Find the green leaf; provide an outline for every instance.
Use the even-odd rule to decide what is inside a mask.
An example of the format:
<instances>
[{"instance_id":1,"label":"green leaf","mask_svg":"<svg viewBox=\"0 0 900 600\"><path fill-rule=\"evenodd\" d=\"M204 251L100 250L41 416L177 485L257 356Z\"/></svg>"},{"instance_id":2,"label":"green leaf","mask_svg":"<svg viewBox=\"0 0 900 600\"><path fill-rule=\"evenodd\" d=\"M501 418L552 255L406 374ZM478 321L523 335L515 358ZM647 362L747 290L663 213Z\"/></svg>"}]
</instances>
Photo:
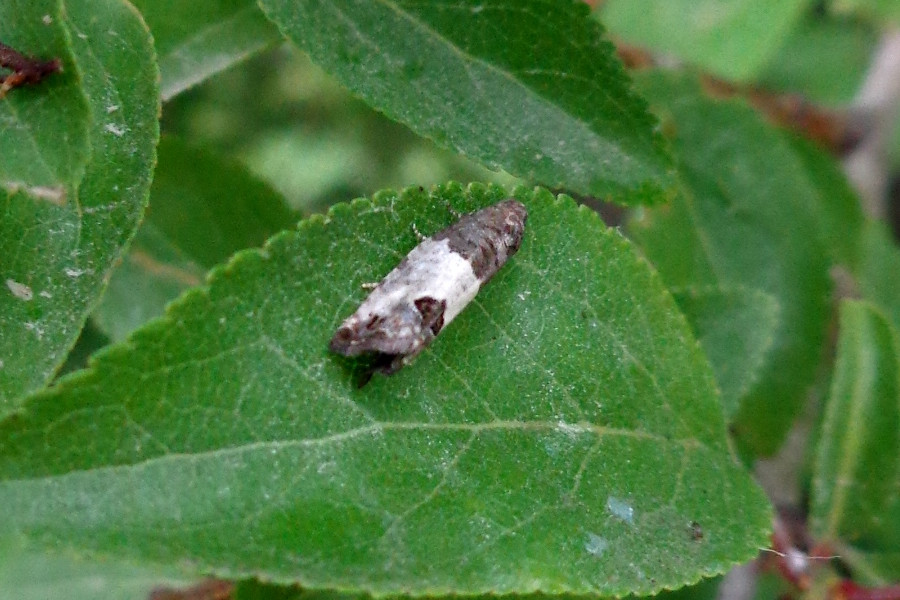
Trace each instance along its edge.
<instances>
[{"instance_id":1,"label":"green leaf","mask_svg":"<svg viewBox=\"0 0 900 600\"><path fill-rule=\"evenodd\" d=\"M788 140L795 155L801 162L805 178L815 189L815 200L805 208L806 212L819 221L820 236L826 249L831 255L834 261L853 268L858 262L866 221L860 199L849 183L840 164L833 155L828 154L810 141L789 135Z\"/></svg>"},{"instance_id":2,"label":"green leaf","mask_svg":"<svg viewBox=\"0 0 900 600\"><path fill-rule=\"evenodd\" d=\"M862 301L845 301L842 305L835 372L818 448L812 490L811 530L819 541L828 545L865 578L883 582L895 581L900 565L900 416L900 367L896 331L875 306Z\"/></svg>"},{"instance_id":3,"label":"green leaf","mask_svg":"<svg viewBox=\"0 0 900 600\"><path fill-rule=\"evenodd\" d=\"M423 135L485 164L537 183L599 196L614 194L621 202L659 202L659 191L672 188L671 165L643 101L635 95L611 45L602 39L602 28L589 18L587 6L576 2L547 3L541 0L466 0L452 4L394 0L379 2L364 0L261 0L262 7L290 38L328 72L371 105Z\"/></svg>"},{"instance_id":4,"label":"green leaf","mask_svg":"<svg viewBox=\"0 0 900 600\"><path fill-rule=\"evenodd\" d=\"M278 586L253 580L246 580L238 583L235 587L232 600L366 600L369 596L361 593L355 594L313 591L304 590L296 586Z\"/></svg>"},{"instance_id":5,"label":"green leaf","mask_svg":"<svg viewBox=\"0 0 900 600\"><path fill-rule=\"evenodd\" d=\"M159 163L155 174L147 220L170 239L183 252L200 265L209 268L224 260L238 250L262 245L268 237L283 229L295 227L299 217L286 207L280 195L267 185L254 177L238 163L205 149L193 147L174 137L164 136L159 144Z\"/></svg>"},{"instance_id":6,"label":"green leaf","mask_svg":"<svg viewBox=\"0 0 900 600\"><path fill-rule=\"evenodd\" d=\"M144 222L139 230L122 262L114 271L102 300L91 316L99 329L113 341L122 340L133 330L152 319L162 315L166 305L190 287L195 287L203 283L206 270L181 251L152 223Z\"/></svg>"},{"instance_id":7,"label":"green leaf","mask_svg":"<svg viewBox=\"0 0 900 600\"><path fill-rule=\"evenodd\" d=\"M722 394L722 404L727 418L734 417L741 399L755 383L765 362L766 356L773 343L779 320L779 308L776 298L759 290L735 287L672 289L673 295L690 323L712 366Z\"/></svg>"},{"instance_id":8,"label":"green leaf","mask_svg":"<svg viewBox=\"0 0 900 600\"><path fill-rule=\"evenodd\" d=\"M831 4L832 8L838 11L853 12L873 20L886 20L896 22L900 21L900 4L895 0L834 0Z\"/></svg>"},{"instance_id":9,"label":"green leaf","mask_svg":"<svg viewBox=\"0 0 900 600\"><path fill-rule=\"evenodd\" d=\"M715 600L721 596L720 592L720 588L722 581L722 577L716 577L702 580L698 583L691 586L672 591L666 590L653 597L657 600Z\"/></svg>"},{"instance_id":10,"label":"green leaf","mask_svg":"<svg viewBox=\"0 0 900 600\"><path fill-rule=\"evenodd\" d=\"M4 519L44 544L74 546L155 563L183 564L236 578L252 576L316 589L414 595L545 592L596 594L648 593L693 582L753 556L766 539L770 516L766 499L730 451L711 373L674 301L630 244L589 210L544 191L516 190L531 214L522 249L417 361L390 378L378 376L360 390L351 362L326 351L332 332L366 295L360 284L381 279L417 242L413 227L430 234L453 221L447 206L466 211L497 202L508 194L501 188L450 186L428 193L416 188L342 206L272 239L262 251L246 251L212 273L209 290L192 291L170 306L164 319L134 333L127 343L96 355L90 370L64 379L0 426L0 499Z\"/></svg>"},{"instance_id":11,"label":"green leaf","mask_svg":"<svg viewBox=\"0 0 900 600\"><path fill-rule=\"evenodd\" d=\"M893 320L894 326L900 329L900 279L897 275L900 271L900 249L890 229L883 222L873 221L866 224L862 238L861 257L856 274L861 295L866 299L876 304Z\"/></svg>"},{"instance_id":12,"label":"green leaf","mask_svg":"<svg viewBox=\"0 0 900 600\"><path fill-rule=\"evenodd\" d=\"M155 174L147 216L122 264L114 272L105 295L94 316L101 329L115 340L121 340L130 332L153 317L162 315L165 305L187 289L202 284L206 270L241 249L262 245L265 239L282 229L293 227L298 217L286 208L279 195L252 176L242 167L206 151L195 148L167 135L159 144L159 160Z\"/></svg>"},{"instance_id":13,"label":"green leaf","mask_svg":"<svg viewBox=\"0 0 900 600\"><path fill-rule=\"evenodd\" d=\"M91 562L77 556L42 552L20 540L4 539L0 541L0 600L45 600L59 598L70 600L114 600L148 598L152 591L161 587L183 586L186 582L175 574L148 566L137 566L111 560Z\"/></svg>"},{"instance_id":14,"label":"green leaf","mask_svg":"<svg viewBox=\"0 0 900 600\"><path fill-rule=\"evenodd\" d=\"M731 430L751 451L764 454L775 452L798 411L815 376L824 343L829 312L830 262L824 241L827 237L821 189L784 135L762 122L752 110L736 102L716 102L702 96L694 80L652 73L641 81L642 87L672 122L668 128L675 133L673 144L681 159L679 167L684 192L672 205L646 213L644 220L633 227L633 234L669 285L674 288L742 286L767 293L779 304L779 317L772 346L752 388L743 396Z\"/></svg>"},{"instance_id":15,"label":"green leaf","mask_svg":"<svg viewBox=\"0 0 900 600\"><path fill-rule=\"evenodd\" d=\"M613 34L629 42L661 52L669 53L726 78L744 81L751 79L768 63L791 33L806 8L811 4L810 0L606 0L600 15Z\"/></svg>"},{"instance_id":16,"label":"green leaf","mask_svg":"<svg viewBox=\"0 0 900 600\"><path fill-rule=\"evenodd\" d=\"M88 320L84 327L81 331L79 337L67 356L65 363L61 366L57 374L57 378L77 370L85 369L90 358L94 353L110 343L110 338L98 328L93 320Z\"/></svg>"},{"instance_id":17,"label":"green leaf","mask_svg":"<svg viewBox=\"0 0 900 600\"><path fill-rule=\"evenodd\" d=\"M869 27L855 20L818 16L808 16L801 21L778 50L768 61L759 75L759 84L765 88L801 95L810 101L827 105L845 105L851 103L859 89L878 41L876 32Z\"/></svg>"},{"instance_id":18,"label":"green leaf","mask_svg":"<svg viewBox=\"0 0 900 600\"><path fill-rule=\"evenodd\" d=\"M360 593L351 594L326 591L310 591L294 586L277 586L252 580L246 580L240 582L236 585L232 596L232 600L368 600L370 596ZM721 577L703 580L695 585L684 587L674 591L664 590L653 596L658 600L715 600L721 581ZM511 596L484 596L472 598L474 600L552 600L553 596L542 594L530 594ZM443 598L439 597L435 600L451 600L447 597Z\"/></svg>"},{"instance_id":19,"label":"green leaf","mask_svg":"<svg viewBox=\"0 0 900 600\"><path fill-rule=\"evenodd\" d=\"M0 275L5 283L0 290L0 414L15 407L22 396L45 385L65 359L114 264L137 227L146 201L158 132L159 99L156 84L157 76L149 34L131 6L115 0L68 0L62 3L4 2L0 11L0 37L46 26L47 43L56 53L58 36L65 34L66 52L62 54L65 74L29 89L15 89L0 105L0 110L18 115L16 126L0 128L0 147L27 147L39 166L29 170L3 153L5 183L0 189ZM45 101L48 107L65 105L60 115L76 120L54 128L56 117L44 122ZM86 126L89 149L86 155L76 133ZM24 36L15 38L24 50L34 48ZM75 153L70 159L59 158L70 151ZM90 115L82 115L86 101ZM58 167L66 159L73 164Z\"/></svg>"},{"instance_id":20,"label":"green leaf","mask_svg":"<svg viewBox=\"0 0 900 600\"><path fill-rule=\"evenodd\" d=\"M90 115L88 102L68 39L68 33L57 1L51 0L7 0L0 4L0 40L24 54L44 60L59 58L62 65L61 72L50 75L38 85L21 87L10 92L0 105L0 199L19 192L30 192L35 201L50 205L66 201L66 196L73 192L84 171L90 151Z\"/></svg>"},{"instance_id":21,"label":"green leaf","mask_svg":"<svg viewBox=\"0 0 900 600\"><path fill-rule=\"evenodd\" d=\"M159 60L162 99L167 100L188 88L277 42L281 38L276 28L267 20L254 0L217 0L213 2L186 2L179 0L133 0L133 4L140 10L152 33Z\"/></svg>"}]
</instances>

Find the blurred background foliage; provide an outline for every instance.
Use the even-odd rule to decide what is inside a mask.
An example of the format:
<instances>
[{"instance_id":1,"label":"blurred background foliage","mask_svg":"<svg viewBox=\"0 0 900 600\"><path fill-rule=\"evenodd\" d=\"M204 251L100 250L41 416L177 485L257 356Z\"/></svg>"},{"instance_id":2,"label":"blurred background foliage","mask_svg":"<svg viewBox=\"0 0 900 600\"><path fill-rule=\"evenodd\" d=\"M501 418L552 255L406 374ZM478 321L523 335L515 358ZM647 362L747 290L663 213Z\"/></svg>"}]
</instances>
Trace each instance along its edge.
<instances>
[{"instance_id":1,"label":"blurred background foliage","mask_svg":"<svg viewBox=\"0 0 900 600\"><path fill-rule=\"evenodd\" d=\"M414 134L406 127L383 116L342 88L288 43L269 50L175 97L163 106L162 131L240 159L254 173L284 195L289 206L303 214L322 211L331 204L371 194L373 190L421 185L425 187L448 180L497 182L508 186L518 180L505 173L492 171Z\"/></svg>"},{"instance_id":2,"label":"blurred background foliage","mask_svg":"<svg viewBox=\"0 0 900 600\"><path fill-rule=\"evenodd\" d=\"M366 195L377 189L432 184L449 180L494 182L507 185L520 182L508 173L491 171L470 160L413 133L406 126L386 118L344 89L288 42L270 48L176 96L163 104L162 133L190 140L192 145L235 157L284 196L289 206L304 215L322 211L335 202ZM868 10L863 2L816 2L807 8L792 28L747 81L738 82L759 90L780 94L827 109L842 109L852 104L862 84L886 23L881 14ZM595 13L615 41L630 44L629 31L606 19L603 2ZM888 148L893 172L900 170L900 113Z\"/></svg>"}]
</instances>

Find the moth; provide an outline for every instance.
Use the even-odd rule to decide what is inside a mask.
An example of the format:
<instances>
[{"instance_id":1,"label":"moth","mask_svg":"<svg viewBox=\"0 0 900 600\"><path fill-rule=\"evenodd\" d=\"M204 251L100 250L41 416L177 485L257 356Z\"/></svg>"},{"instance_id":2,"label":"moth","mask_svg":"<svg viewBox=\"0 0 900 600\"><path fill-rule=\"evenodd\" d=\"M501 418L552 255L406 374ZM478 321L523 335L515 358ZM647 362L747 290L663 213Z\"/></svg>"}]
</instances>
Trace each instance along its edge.
<instances>
[{"instance_id":1,"label":"moth","mask_svg":"<svg viewBox=\"0 0 900 600\"><path fill-rule=\"evenodd\" d=\"M375 359L373 370L389 376L412 361L464 308L519 248L523 237L527 214L526 206L511 198L461 217L455 224L423 240L377 285L354 313L346 319L336 331L330 343L330 350L345 356L373 355Z\"/></svg>"}]
</instances>

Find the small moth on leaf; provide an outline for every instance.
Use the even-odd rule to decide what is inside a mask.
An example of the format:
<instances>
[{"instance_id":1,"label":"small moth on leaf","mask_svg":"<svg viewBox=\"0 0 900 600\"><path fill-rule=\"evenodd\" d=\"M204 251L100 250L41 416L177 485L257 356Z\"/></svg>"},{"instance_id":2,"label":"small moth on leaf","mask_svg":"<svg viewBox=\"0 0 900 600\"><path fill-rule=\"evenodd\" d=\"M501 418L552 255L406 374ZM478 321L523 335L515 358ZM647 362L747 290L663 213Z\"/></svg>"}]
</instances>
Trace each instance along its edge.
<instances>
[{"instance_id":1,"label":"small moth on leaf","mask_svg":"<svg viewBox=\"0 0 900 600\"><path fill-rule=\"evenodd\" d=\"M375 356L374 370L387 375L393 374L410 362L456 317L478 292L518 249L522 240L527 214L525 206L515 199L509 199L464 216L458 222L422 241L380 282L352 315L345 320L335 333L330 343L331 351L350 357L366 354Z\"/></svg>"}]
</instances>

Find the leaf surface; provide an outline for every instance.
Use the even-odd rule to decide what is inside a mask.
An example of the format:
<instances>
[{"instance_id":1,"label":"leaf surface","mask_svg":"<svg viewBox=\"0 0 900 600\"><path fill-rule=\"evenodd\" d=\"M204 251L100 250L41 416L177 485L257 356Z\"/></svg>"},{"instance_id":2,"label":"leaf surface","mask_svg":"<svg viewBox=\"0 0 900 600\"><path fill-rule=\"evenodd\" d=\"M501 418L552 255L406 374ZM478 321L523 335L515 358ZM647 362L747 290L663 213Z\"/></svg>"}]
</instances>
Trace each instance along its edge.
<instances>
[{"instance_id":1,"label":"leaf surface","mask_svg":"<svg viewBox=\"0 0 900 600\"><path fill-rule=\"evenodd\" d=\"M751 557L766 540L770 515L765 497L731 454L710 370L672 298L631 245L590 211L541 190L514 193L530 210L523 248L416 362L390 378L378 376L361 389L353 372L359 363L326 352L333 331L366 295L360 284L381 279L417 242L413 227L430 234L453 221L447 205L466 212L507 197L504 189L450 186L427 193L417 188L337 207L271 240L262 251L246 251L213 272L209 289L192 291L170 306L166 316L95 358L89 370L66 378L0 426L0 501L7 521L46 544L65 544L163 564L188 564L233 578L254 576L313 589L399 594L570 592L598 594L646 593L689 583Z\"/></svg>"},{"instance_id":2,"label":"leaf surface","mask_svg":"<svg viewBox=\"0 0 900 600\"><path fill-rule=\"evenodd\" d=\"M0 541L0 600L44 600L62 598L69 600L115 600L149 598L152 591L162 587L185 586L185 580L176 575L147 566L140 567L107 559L93 562L75 556L43 552L12 538L5 538Z\"/></svg>"},{"instance_id":3,"label":"leaf surface","mask_svg":"<svg viewBox=\"0 0 900 600\"><path fill-rule=\"evenodd\" d=\"M867 221L862 209L861 201L847 179L840 164L834 157L807 140L789 135L788 140L796 158L800 160L804 177L815 189L815 194L811 196L805 194L798 199L813 198L814 202L808 202L803 210L819 222L820 235L828 252L835 263L854 268L860 259L860 247L863 243Z\"/></svg>"},{"instance_id":4,"label":"leaf surface","mask_svg":"<svg viewBox=\"0 0 900 600\"><path fill-rule=\"evenodd\" d=\"M758 81L762 88L799 95L815 103L839 107L850 104L859 90L878 42L877 33L874 29L854 19L817 15L803 17L779 49L768 61L759 75Z\"/></svg>"},{"instance_id":5,"label":"leaf surface","mask_svg":"<svg viewBox=\"0 0 900 600\"><path fill-rule=\"evenodd\" d=\"M684 192L672 205L647 213L645 220L633 227L633 234L669 285L677 289L706 285L716 287L740 286L760 290L775 299L780 310L772 346L753 386L744 394L732 428L740 441L756 452L766 454L776 450L812 384L820 358L829 314L830 262L825 243L829 231L821 189L783 134L763 123L755 113L737 102L717 102L703 96L693 80L654 73L641 80L642 87L670 120ZM747 339L755 333L745 332Z\"/></svg>"},{"instance_id":6,"label":"leaf surface","mask_svg":"<svg viewBox=\"0 0 900 600\"><path fill-rule=\"evenodd\" d=\"M722 405L727 418L733 417L739 407L740 400L755 383L765 362L767 353L772 346L779 319L779 307L774 297L761 291L736 286L720 288L716 287L680 289L672 289L673 295L690 323L712 366L722 394Z\"/></svg>"},{"instance_id":7,"label":"leaf surface","mask_svg":"<svg viewBox=\"0 0 900 600\"><path fill-rule=\"evenodd\" d=\"M548 0L467 0L452 3L405 0L338 0L324 3L316 0L261 0L260 4L288 37L338 80L373 106L416 132L484 164L540 184L595 195L614 195L621 202L658 202L660 191L672 189L671 165L643 101L635 95L610 43L603 40L601 27L590 19L587 8L581 2Z\"/></svg>"},{"instance_id":8,"label":"leaf surface","mask_svg":"<svg viewBox=\"0 0 900 600\"><path fill-rule=\"evenodd\" d=\"M900 366L896 330L877 308L866 302L846 301L842 304L836 366L817 453L812 489L811 530L820 541L829 545L865 579L885 584L895 581L900 564L900 425Z\"/></svg>"},{"instance_id":9,"label":"leaf surface","mask_svg":"<svg viewBox=\"0 0 900 600\"><path fill-rule=\"evenodd\" d=\"M0 277L5 283L0 289L0 414L16 406L24 395L45 385L66 357L116 260L136 229L147 198L158 132L159 101L150 35L132 7L116 0L69 0L60 3L38 2L4 2L0 8L0 37L6 41L8 32L26 32L28 36L12 36L22 48L42 48L27 42L46 31L48 52L60 52L65 73L34 87L14 90L0 105L0 114L15 121L15 126L0 128L0 148L30 148L24 159L38 165L30 168L3 152L4 184L0 189ZM46 113L60 108L57 117Z\"/></svg>"},{"instance_id":10,"label":"leaf surface","mask_svg":"<svg viewBox=\"0 0 900 600\"><path fill-rule=\"evenodd\" d=\"M897 275L900 271L900 248L888 227L883 222L873 221L866 224L862 238L859 266L856 273L861 294L867 300L879 306L892 321L895 327L900 329L900 279Z\"/></svg>"},{"instance_id":11,"label":"leaf surface","mask_svg":"<svg viewBox=\"0 0 900 600\"><path fill-rule=\"evenodd\" d=\"M151 318L162 315L166 304L187 289L202 284L206 270L241 249L262 245L267 238L282 229L293 227L299 218L286 208L280 196L265 184L255 179L242 167L207 151L195 148L171 136L162 138L158 151L159 158L152 186L147 216L123 261L114 272L102 301L93 315L102 330L115 340L119 340Z\"/></svg>"},{"instance_id":12,"label":"leaf surface","mask_svg":"<svg viewBox=\"0 0 900 600\"><path fill-rule=\"evenodd\" d=\"M671 54L700 66L728 79L745 80L753 78L764 66L788 37L810 1L804 0L609 0L604 3L600 16L614 35L620 36L630 43Z\"/></svg>"},{"instance_id":13,"label":"leaf surface","mask_svg":"<svg viewBox=\"0 0 900 600\"><path fill-rule=\"evenodd\" d=\"M213 75L281 40L278 30L266 19L254 0L217 0L213 2L185 2L181 0L133 0L133 4L140 10L153 35L159 62L162 99L167 100Z\"/></svg>"}]
</instances>

